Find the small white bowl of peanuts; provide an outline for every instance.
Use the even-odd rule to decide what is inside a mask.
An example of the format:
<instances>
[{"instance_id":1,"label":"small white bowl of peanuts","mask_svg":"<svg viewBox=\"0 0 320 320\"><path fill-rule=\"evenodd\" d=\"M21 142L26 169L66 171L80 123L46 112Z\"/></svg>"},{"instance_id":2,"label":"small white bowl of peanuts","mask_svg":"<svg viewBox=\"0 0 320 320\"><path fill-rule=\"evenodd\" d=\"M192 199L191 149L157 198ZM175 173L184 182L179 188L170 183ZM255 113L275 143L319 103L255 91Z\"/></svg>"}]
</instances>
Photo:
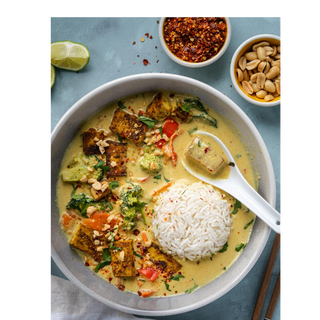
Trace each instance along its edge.
<instances>
[{"instance_id":1,"label":"small white bowl of peanuts","mask_svg":"<svg viewBox=\"0 0 320 320\"><path fill-rule=\"evenodd\" d=\"M280 88L280 37L275 35L265 34L252 37L241 44L235 52L231 61L230 72L231 78L233 85L237 91L244 99L253 104L264 107L272 107L280 104L281 93Z\"/></svg>"}]
</instances>

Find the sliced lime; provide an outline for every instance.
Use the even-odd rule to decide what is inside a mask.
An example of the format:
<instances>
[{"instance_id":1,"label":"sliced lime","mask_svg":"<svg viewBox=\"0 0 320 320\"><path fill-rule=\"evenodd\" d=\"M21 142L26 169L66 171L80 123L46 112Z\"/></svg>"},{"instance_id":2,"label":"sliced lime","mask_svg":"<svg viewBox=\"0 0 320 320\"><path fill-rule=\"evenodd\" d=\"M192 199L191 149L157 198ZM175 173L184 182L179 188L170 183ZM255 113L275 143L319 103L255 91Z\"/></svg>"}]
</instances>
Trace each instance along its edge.
<instances>
[{"instance_id":1,"label":"sliced lime","mask_svg":"<svg viewBox=\"0 0 320 320\"><path fill-rule=\"evenodd\" d=\"M48 89L51 89L53 86L56 79L56 72L53 65L50 63L48 63Z\"/></svg>"},{"instance_id":2,"label":"sliced lime","mask_svg":"<svg viewBox=\"0 0 320 320\"><path fill-rule=\"evenodd\" d=\"M51 43L51 61L52 65L59 68L68 70L73 71L78 71L84 68L88 63L90 59L90 53L88 49L84 45L70 41L60 41Z\"/></svg>"}]
</instances>

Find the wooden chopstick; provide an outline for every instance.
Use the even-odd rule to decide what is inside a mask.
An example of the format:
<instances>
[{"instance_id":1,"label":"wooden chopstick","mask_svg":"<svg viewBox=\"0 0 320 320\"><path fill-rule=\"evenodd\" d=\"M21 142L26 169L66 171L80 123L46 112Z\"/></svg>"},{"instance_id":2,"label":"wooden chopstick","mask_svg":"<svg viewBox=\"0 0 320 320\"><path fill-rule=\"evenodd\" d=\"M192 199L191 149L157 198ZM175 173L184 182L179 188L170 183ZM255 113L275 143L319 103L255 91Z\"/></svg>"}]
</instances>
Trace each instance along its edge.
<instances>
[{"instance_id":1,"label":"wooden chopstick","mask_svg":"<svg viewBox=\"0 0 320 320\"><path fill-rule=\"evenodd\" d=\"M264 320L271 320L276 306L277 304L280 293L280 273L279 273L277 281L268 307Z\"/></svg>"},{"instance_id":2,"label":"wooden chopstick","mask_svg":"<svg viewBox=\"0 0 320 320\"><path fill-rule=\"evenodd\" d=\"M276 234L269 258L265 273L261 286L260 290L252 316L252 320L259 320L260 316L263 306L268 287L271 278L272 272L276 259L280 244L280 234Z\"/></svg>"}]
</instances>

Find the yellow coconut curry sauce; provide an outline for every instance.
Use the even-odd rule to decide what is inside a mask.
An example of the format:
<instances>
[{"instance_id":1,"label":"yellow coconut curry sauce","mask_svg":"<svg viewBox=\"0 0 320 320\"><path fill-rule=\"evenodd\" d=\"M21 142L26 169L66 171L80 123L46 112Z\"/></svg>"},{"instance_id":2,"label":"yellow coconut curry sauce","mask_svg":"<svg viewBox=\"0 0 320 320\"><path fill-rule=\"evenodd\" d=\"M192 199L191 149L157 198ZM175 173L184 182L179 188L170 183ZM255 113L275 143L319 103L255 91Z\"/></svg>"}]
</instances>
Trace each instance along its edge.
<instances>
[{"instance_id":1,"label":"yellow coconut curry sauce","mask_svg":"<svg viewBox=\"0 0 320 320\"><path fill-rule=\"evenodd\" d=\"M227 146L241 172L250 185L257 189L258 176L252 166L249 153L227 119L217 113L202 102L209 116L216 120L216 128L211 121L200 117L192 117L202 112L188 100L196 101L196 97L161 90L162 98L174 109L180 107L174 115L169 116L178 126L174 132L179 134L172 140L162 141L163 145L153 141L154 137L163 137L164 125L168 117L163 114L164 120L151 123L147 121L143 139L137 144L127 139L123 134L109 131L116 110L146 117L146 110L159 92L149 92L132 95L105 107L85 123L67 149L61 166L61 174L69 170L74 164L74 157L83 154L85 147L83 133L92 128L104 135L104 139L110 142L108 146L103 147L101 136L92 140L99 145L99 150L104 152L96 155L95 162L86 164L90 176L92 168L102 166L110 190L106 190L106 197L101 200L108 203L97 211L85 209L82 215L78 209L67 207L73 196L85 194L86 198L94 199L91 191L95 182L81 172L79 177L63 176L72 181L64 181L62 174L58 178L57 196L61 225L68 240L73 244L72 248L78 252L84 263L91 271L122 290L128 291L147 297L161 297L179 294L190 293L214 280L228 270L243 251L249 239L256 215L225 192L220 191L232 206L232 229L227 243L220 251L209 257L195 261L183 260L177 257L173 257L182 267L175 273L165 272L149 258L147 250L151 243L158 243L153 234L151 222L158 190L160 192L179 179L188 179L191 183L200 181L187 172L180 161L186 160L185 151L200 130L214 134ZM143 207L136 215L131 230L124 230L127 225L123 224L122 202L120 196L122 187L132 184L141 186L144 194L138 198ZM115 275L113 268L115 263L128 262L121 254L122 250L127 256L127 252L117 244L133 239L131 252L132 266L124 266L124 276ZM127 143L125 159L104 158L111 146L110 141ZM160 168L148 168L147 172L140 165L140 161L146 154L155 155L161 159L162 170L155 172ZM91 234L81 235L82 239L76 239L75 234L80 225L85 225ZM227 164L216 178L227 178L231 168ZM186 97L190 105L181 113L181 103ZM139 273L142 268L156 271L149 273ZM198 164L191 163L195 169L205 172ZM127 174L122 176L110 176L110 170L115 174ZM100 220L99 210L107 214ZM94 206L95 202L90 202L89 208ZM165 148L171 143L173 149ZM133 265L134 275L129 271Z\"/></svg>"}]
</instances>

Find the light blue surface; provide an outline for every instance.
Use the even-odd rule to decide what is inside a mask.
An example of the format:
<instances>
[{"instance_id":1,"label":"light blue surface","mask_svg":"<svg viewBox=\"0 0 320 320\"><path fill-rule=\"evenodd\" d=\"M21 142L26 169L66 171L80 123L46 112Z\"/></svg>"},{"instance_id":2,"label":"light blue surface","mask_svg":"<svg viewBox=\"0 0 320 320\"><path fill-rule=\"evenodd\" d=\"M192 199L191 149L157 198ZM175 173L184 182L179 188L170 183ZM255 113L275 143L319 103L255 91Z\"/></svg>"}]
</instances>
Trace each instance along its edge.
<instances>
[{"instance_id":1,"label":"light blue surface","mask_svg":"<svg viewBox=\"0 0 320 320\"><path fill-rule=\"evenodd\" d=\"M162 49L158 36L159 18L52 18L51 25L52 41L69 40L85 44L89 49L91 56L89 64L81 71L77 73L56 69L56 82L52 90L51 125L53 129L65 112L76 102L85 95L102 84L124 76L148 72L172 73L187 76L203 82L222 92L231 99L248 115L259 131L269 151L273 165L276 179L277 195L276 209L280 212L280 106L269 108L264 108L253 105L241 98L232 85L229 69L233 53L242 42L255 35L268 33L280 36L280 18L231 18L232 31L231 42L226 52L218 61L207 67L194 69L181 66L172 61ZM172 320L207 319L220 320L250 319L253 311L273 242L276 233L272 232L265 249L256 264L245 278L234 288L221 298L206 306L189 313L159 318ZM280 254L278 254L265 302L261 315L263 320L280 268ZM52 260L52 274L64 278L63 274ZM272 318L276 320L280 319L280 298ZM150 64L145 66L142 59L147 59ZM147 38L144 33L149 33L154 39ZM142 37L146 38L144 42L139 41Z\"/></svg>"}]
</instances>

